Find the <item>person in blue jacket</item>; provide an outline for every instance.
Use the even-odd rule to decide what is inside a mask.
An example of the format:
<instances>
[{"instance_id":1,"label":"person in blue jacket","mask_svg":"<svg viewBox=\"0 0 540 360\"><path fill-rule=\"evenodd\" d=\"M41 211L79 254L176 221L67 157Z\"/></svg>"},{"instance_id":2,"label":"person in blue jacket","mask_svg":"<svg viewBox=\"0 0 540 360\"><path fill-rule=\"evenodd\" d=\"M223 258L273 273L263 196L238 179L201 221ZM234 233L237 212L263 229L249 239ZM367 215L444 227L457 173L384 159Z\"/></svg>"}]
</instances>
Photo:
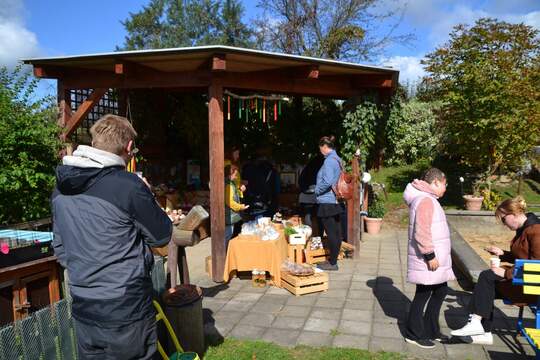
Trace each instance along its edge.
<instances>
[{"instance_id":1,"label":"person in blue jacket","mask_svg":"<svg viewBox=\"0 0 540 360\"><path fill-rule=\"evenodd\" d=\"M321 263L317 265L320 269L334 271L338 270L337 259L340 250L342 239L341 232L340 217L343 211L341 204L339 203L333 190L333 186L338 182L341 170L341 160L334 148L335 136L323 136L319 142L319 150L325 158L323 165L318 171L315 189L315 193L318 206L317 215L324 228L327 236L330 253L329 261Z\"/></svg>"}]
</instances>

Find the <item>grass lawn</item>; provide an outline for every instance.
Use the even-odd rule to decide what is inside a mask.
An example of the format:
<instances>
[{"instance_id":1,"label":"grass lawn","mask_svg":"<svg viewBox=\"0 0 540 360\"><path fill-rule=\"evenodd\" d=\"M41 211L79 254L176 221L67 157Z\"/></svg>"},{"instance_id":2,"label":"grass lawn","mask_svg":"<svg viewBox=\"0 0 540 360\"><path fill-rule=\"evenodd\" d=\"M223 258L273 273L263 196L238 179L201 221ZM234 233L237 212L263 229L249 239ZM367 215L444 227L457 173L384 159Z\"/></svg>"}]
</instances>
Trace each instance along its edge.
<instances>
[{"instance_id":1,"label":"grass lawn","mask_svg":"<svg viewBox=\"0 0 540 360\"><path fill-rule=\"evenodd\" d=\"M393 360L404 359L406 358L403 354L382 352L374 353L364 350L337 348L316 348L304 346L298 346L294 348L286 348L270 343L259 341L254 341L230 339L225 339L223 343L217 346L209 348L205 356L205 360L281 360L290 359L313 360L370 360Z\"/></svg>"},{"instance_id":2,"label":"grass lawn","mask_svg":"<svg viewBox=\"0 0 540 360\"><path fill-rule=\"evenodd\" d=\"M385 185L388 196L388 200L386 206L389 211L404 205L402 195L406 185L414 178L419 178L423 172L428 168L429 164L425 163L419 163L411 165L381 168L379 171L370 171L374 182L386 184ZM447 172L448 180L448 187L447 192L441 202L447 208L462 208L463 204L461 197L461 188L458 179L461 175L458 171L452 172L448 170L443 170ZM540 183L532 179L525 179L523 183L522 194L529 205L531 211L540 211ZM518 181L514 181L508 184L498 184L493 187L504 199L517 196Z\"/></svg>"}]
</instances>

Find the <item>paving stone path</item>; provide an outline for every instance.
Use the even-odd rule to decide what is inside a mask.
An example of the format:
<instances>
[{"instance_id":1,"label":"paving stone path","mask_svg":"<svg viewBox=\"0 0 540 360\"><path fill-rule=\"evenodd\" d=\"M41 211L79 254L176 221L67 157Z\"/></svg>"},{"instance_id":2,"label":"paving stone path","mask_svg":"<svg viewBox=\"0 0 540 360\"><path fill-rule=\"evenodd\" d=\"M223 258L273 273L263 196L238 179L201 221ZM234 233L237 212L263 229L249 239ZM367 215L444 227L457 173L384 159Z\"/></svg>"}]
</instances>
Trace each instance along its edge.
<instances>
[{"instance_id":1,"label":"paving stone path","mask_svg":"<svg viewBox=\"0 0 540 360\"><path fill-rule=\"evenodd\" d=\"M402 326L416 287L405 282L407 236L404 230L386 230L377 236L365 236L360 251L360 260L347 259L339 262L339 271L330 273L330 289L326 292L295 297L286 290L273 287L260 289L252 287L249 280L233 279L228 285L217 285L208 279L202 279L196 283L204 288L205 333L215 341L227 337L263 340L286 346L302 345L344 347L405 353L414 358L445 359L525 359L534 353L524 338L516 337L515 325L518 309L498 302L494 322L494 346L484 346L464 344L438 345L434 350L424 350L403 342ZM467 312L465 308L470 296L460 285L463 281L454 281L449 284L451 289L441 311L440 322L443 332L449 335L451 329L461 327L466 321Z\"/></svg>"}]
</instances>

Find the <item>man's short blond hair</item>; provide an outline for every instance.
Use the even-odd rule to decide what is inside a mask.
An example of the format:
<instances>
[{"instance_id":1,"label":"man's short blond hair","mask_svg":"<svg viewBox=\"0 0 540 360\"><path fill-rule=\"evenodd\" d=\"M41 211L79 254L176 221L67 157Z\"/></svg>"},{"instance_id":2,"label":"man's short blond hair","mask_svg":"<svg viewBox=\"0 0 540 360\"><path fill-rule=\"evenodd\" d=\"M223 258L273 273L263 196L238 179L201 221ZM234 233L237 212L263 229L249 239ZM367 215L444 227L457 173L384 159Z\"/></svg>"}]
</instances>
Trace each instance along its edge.
<instances>
[{"instance_id":1,"label":"man's short blond hair","mask_svg":"<svg viewBox=\"0 0 540 360\"><path fill-rule=\"evenodd\" d=\"M118 155L122 155L129 141L135 140L137 133L129 121L124 117L111 114L107 114L102 117L91 127L90 132L92 139L92 146L98 149L110 152Z\"/></svg>"}]
</instances>

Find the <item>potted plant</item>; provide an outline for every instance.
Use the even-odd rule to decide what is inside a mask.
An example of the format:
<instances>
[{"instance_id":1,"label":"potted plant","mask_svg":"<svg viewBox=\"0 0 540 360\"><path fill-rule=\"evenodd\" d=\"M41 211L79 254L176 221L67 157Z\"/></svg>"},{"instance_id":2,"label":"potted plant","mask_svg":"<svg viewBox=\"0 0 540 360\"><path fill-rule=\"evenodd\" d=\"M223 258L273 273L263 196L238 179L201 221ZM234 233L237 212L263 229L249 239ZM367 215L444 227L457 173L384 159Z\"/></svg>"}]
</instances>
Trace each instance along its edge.
<instances>
[{"instance_id":1,"label":"potted plant","mask_svg":"<svg viewBox=\"0 0 540 360\"><path fill-rule=\"evenodd\" d=\"M473 194L462 195L465 203L465 209L469 211L477 211L481 210L484 199L480 191L481 181L475 181L472 186L473 190ZM463 178L460 178L460 182L463 183Z\"/></svg>"},{"instance_id":2,"label":"potted plant","mask_svg":"<svg viewBox=\"0 0 540 360\"><path fill-rule=\"evenodd\" d=\"M386 212L386 210L383 199L379 196L374 194L373 198L368 207L368 214L365 218L366 231L370 234L379 234L382 224L383 218Z\"/></svg>"}]
</instances>

